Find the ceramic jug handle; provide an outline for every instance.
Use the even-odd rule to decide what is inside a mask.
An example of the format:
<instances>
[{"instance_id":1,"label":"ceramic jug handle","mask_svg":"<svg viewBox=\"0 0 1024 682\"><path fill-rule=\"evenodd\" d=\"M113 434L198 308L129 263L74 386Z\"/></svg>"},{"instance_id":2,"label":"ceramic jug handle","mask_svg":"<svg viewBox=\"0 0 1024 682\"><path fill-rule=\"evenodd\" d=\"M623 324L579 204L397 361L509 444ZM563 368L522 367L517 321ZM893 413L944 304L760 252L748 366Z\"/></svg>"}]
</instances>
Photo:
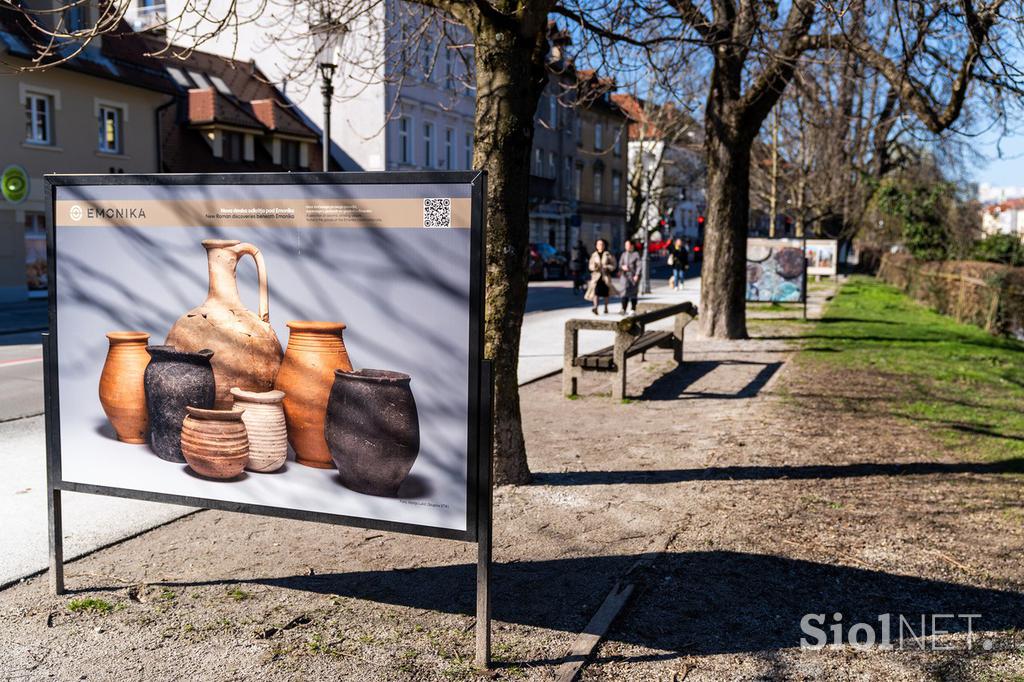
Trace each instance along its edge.
<instances>
[{"instance_id":1,"label":"ceramic jug handle","mask_svg":"<svg viewBox=\"0 0 1024 682\"><path fill-rule=\"evenodd\" d=\"M259 291L259 316L262 321L269 323L269 302L268 287L265 262L260 251L255 245L248 243L240 243L231 249L240 256L248 254L252 256L255 262L257 270Z\"/></svg>"}]
</instances>

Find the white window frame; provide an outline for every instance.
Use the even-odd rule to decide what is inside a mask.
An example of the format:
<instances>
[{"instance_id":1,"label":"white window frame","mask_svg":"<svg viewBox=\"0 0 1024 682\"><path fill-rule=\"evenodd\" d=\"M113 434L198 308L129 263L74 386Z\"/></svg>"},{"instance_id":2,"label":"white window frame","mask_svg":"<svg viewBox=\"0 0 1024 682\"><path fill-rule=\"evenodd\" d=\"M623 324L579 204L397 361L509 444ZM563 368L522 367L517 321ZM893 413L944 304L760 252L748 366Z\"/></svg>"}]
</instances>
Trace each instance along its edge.
<instances>
[{"instance_id":1,"label":"white window frame","mask_svg":"<svg viewBox=\"0 0 1024 682\"><path fill-rule=\"evenodd\" d=\"M403 164L413 164L413 148L411 138L412 124L412 120L410 116L403 115L398 118L398 124L399 162Z\"/></svg>"},{"instance_id":2,"label":"white window frame","mask_svg":"<svg viewBox=\"0 0 1024 682\"><path fill-rule=\"evenodd\" d=\"M40 146L54 146L53 125L53 99L50 95L40 92L30 92L25 95L24 100L25 113L28 118L28 128L24 142L31 145ZM39 113L43 113L43 125L39 125ZM40 104L44 105L44 111L40 111Z\"/></svg>"},{"instance_id":3,"label":"white window frame","mask_svg":"<svg viewBox=\"0 0 1024 682\"><path fill-rule=\"evenodd\" d=\"M455 130L451 127L445 127L444 169L449 170L455 170Z\"/></svg>"},{"instance_id":4,"label":"white window frame","mask_svg":"<svg viewBox=\"0 0 1024 682\"><path fill-rule=\"evenodd\" d=\"M124 154L124 142L123 135L125 116L123 107L104 102L97 102L95 109L98 123L98 140L97 151L106 154L120 155ZM114 115L114 141L113 146L107 146L106 131L107 117L110 113Z\"/></svg>"},{"instance_id":5,"label":"white window frame","mask_svg":"<svg viewBox=\"0 0 1024 682\"><path fill-rule=\"evenodd\" d=\"M422 127L422 140L424 144L423 148L425 157L422 164L424 168L429 168L433 167L434 161L434 123L431 121L424 121Z\"/></svg>"}]
</instances>

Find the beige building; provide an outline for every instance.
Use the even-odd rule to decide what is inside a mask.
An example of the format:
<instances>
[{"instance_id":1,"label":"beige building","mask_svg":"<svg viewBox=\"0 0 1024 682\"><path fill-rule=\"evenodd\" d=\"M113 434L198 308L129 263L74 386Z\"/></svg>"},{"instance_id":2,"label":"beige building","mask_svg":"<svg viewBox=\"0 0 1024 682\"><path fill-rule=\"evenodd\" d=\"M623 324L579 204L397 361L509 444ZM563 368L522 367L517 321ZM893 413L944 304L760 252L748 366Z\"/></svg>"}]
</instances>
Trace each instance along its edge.
<instances>
[{"instance_id":1,"label":"beige building","mask_svg":"<svg viewBox=\"0 0 1024 682\"><path fill-rule=\"evenodd\" d=\"M6 123L0 127L0 171L15 165L25 170L29 182L26 196L18 202L0 196L0 303L26 299L30 290L45 290L45 173L137 173L158 171L157 109L171 100L172 87L159 63L148 65L137 36L129 35L102 39L67 64L40 71L24 71L19 68L30 66L32 35L23 18L14 10L0 9L0 120Z\"/></svg>"},{"instance_id":2,"label":"beige building","mask_svg":"<svg viewBox=\"0 0 1024 682\"><path fill-rule=\"evenodd\" d=\"M598 237L608 239L613 250L620 250L627 236L625 232L628 159L626 127L627 117L609 96L615 86L611 79L601 78L589 71L579 71L581 101L578 105L577 144L574 190L576 194L580 226L579 236L590 249Z\"/></svg>"}]
</instances>

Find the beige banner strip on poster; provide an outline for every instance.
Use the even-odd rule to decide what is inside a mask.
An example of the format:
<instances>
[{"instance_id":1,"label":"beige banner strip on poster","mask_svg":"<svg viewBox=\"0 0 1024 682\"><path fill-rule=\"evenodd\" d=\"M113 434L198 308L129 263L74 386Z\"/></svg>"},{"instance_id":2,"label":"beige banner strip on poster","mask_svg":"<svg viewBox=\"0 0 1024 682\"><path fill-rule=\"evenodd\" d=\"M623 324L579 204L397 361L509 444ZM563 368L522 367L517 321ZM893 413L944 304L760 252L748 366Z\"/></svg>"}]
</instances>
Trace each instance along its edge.
<instances>
[{"instance_id":1,"label":"beige banner strip on poster","mask_svg":"<svg viewBox=\"0 0 1024 682\"><path fill-rule=\"evenodd\" d=\"M55 223L61 227L167 227L186 226L209 227L256 227L263 228L286 227L340 228L445 227L469 229L471 219L471 202L470 198L320 199L303 199L249 200L111 200L89 201L61 200L56 202Z\"/></svg>"}]
</instances>

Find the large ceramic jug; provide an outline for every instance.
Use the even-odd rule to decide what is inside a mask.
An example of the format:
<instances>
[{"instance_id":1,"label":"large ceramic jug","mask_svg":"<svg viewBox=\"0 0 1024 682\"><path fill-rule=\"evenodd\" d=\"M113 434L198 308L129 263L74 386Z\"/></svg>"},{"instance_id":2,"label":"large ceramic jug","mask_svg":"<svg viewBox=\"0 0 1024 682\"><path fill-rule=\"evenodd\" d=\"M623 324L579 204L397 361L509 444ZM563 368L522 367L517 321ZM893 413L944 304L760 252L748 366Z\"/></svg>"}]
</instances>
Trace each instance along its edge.
<instances>
[{"instance_id":1,"label":"large ceramic jug","mask_svg":"<svg viewBox=\"0 0 1024 682\"><path fill-rule=\"evenodd\" d=\"M226 410L232 403L230 389L234 387L263 393L272 389L283 355L281 346L269 322L269 309L266 267L262 255L256 246L234 240L210 240L201 241L207 251L209 271L209 293L205 302L178 319L167 336L166 343L188 353L210 348L214 352L212 363L216 385L216 408ZM259 285L259 315L247 309L240 300L236 280L236 268L243 255L253 255L257 269Z\"/></svg>"}]
</instances>

